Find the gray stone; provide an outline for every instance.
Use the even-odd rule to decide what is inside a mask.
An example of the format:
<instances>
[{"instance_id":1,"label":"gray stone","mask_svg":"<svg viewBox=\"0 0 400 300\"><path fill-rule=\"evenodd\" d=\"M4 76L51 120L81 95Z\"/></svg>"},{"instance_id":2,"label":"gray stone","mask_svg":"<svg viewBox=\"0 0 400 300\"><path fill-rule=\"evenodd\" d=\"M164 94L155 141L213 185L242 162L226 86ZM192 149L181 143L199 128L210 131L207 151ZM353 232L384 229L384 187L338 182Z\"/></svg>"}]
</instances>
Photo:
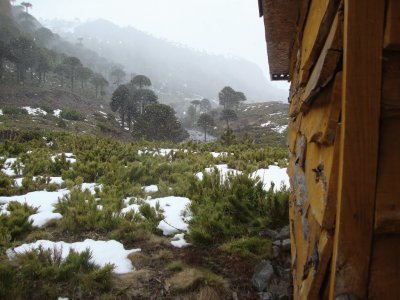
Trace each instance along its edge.
<instances>
[{"instance_id":1,"label":"gray stone","mask_svg":"<svg viewBox=\"0 0 400 300\"><path fill-rule=\"evenodd\" d=\"M263 292L258 294L260 299L263 300L274 300L274 297L272 293L268 292Z\"/></svg>"},{"instance_id":2,"label":"gray stone","mask_svg":"<svg viewBox=\"0 0 400 300\"><path fill-rule=\"evenodd\" d=\"M273 245L272 248L272 257L275 259L279 257L280 255L280 247L275 245Z\"/></svg>"},{"instance_id":3,"label":"gray stone","mask_svg":"<svg viewBox=\"0 0 400 300\"><path fill-rule=\"evenodd\" d=\"M274 230L268 229L266 229L261 232L260 231L260 236L268 238L274 240L277 238L278 234L278 232Z\"/></svg>"},{"instance_id":4,"label":"gray stone","mask_svg":"<svg viewBox=\"0 0 400 300\"><path fill-rule=\"evenodd\" d=\"M284 240L290 238L290 230L289 226L286 226L282 228L276 238L277 239Z\"/></svg>"},{"instance_id":5,"label":"gray stone","mask_svg":"<svg viewBox=\"0 0 400 300\"><path fill-rule=\"evenodd\" d=\"M274 270L272 265L270 261L262 261L261 263L256 266L255 271L252 278L252 284L255 289L259 292L262 292L266 290L272 279L274 274Z\"/></svg>"},{"instance_id":6,"label":"gray stone","mask_svg":"<svg viewBox=\"0 0 400 300\"><path fill-rule=\"evenodd\" d=\"M276 240L273 242L273 246L281 247L281 243L282 245L281 240Z\"/></svg>"},{"instance_id":7,"label":"gray stone","mask_svg":"<svg viewBox=\"0 0 400 300\"><path fill-rule=\"evenodd\" d=\"M284 241L283 239L281 246L283 251L289 251L291 247L291 240L289 239L285 239Z\"/></svg>"}]
</instances>

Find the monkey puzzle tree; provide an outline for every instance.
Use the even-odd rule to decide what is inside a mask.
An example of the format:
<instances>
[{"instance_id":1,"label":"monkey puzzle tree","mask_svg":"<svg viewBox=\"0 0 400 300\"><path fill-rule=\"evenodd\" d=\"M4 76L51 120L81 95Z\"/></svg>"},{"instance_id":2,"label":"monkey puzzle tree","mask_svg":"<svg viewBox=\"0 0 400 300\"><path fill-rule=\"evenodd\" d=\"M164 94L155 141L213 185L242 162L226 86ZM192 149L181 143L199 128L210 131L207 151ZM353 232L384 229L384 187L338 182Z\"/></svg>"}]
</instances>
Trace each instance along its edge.
<instances>
[{"instance_id":1,"label":"monkey puzzle tree","mask_svg":"<svg viewBox=\"0 0 400 300\"><path fill-rule=\"evenodd\" d=\"M133 100L137 103L138 107L139 114L142 115L145 107L158 101L158 96L152 90L148 89L139 89L137 90L136 90L133 96Z\"/></svg>"},{"instance_id":2,"label":"monkey puzzle tree","mask_svg":"<svg viewBox=\"0 0 400 300\"><path fill-rule=\"evenodd\" d=\"M126 77L126 73L125 72L122 68L118 67L114 67L110 74L111 78L114 80L114 84L120 85L125 78Z\"/></svg>"},{"instance_id":3,"label":"monkey puzzle tree","mask_svg":"<svg viewBox=\"0 0 400 300\"><path fill-rule=\"evenodd\" d=\"M228 86L229 87L224 87L219 94L219 104L225 108L223 109L228 109L237 108L240 102L245 101L247 100L245 95L241 92L236 91L230 87Z\"/></svg>"},{"instance_id":4,"label":"monkey puzzle tree","mask_svg":"<svg viewBox=\"0 0 400 300\"><path fill-rule=\"evenodd\" d=\"M15 58L15 62L17 70L16 69L17 78L17 82L25 82L25 74L28 69L33 67L36 58L37 50L36 44L31 40L22 36L11 42L10 47L11 51L11 55Z\"/></svg>"},{"instance_id":5,"label":"monkey puzzle tree","mask_svg":"<svg viewBox=\"0 0 400 300\"><path fill-rule=\"evenodd\" d=\"M89 79L93 77L94 75L93 71L90 68L84 67L83 66L77 69L77 79L79 79L81 83L81 89L84 89Z\"/></svg>"},{"instance_id":6,"label":"monkey puzzle tree","mask_svg":"<svg viewBox=\"0 0 400 300\"><path fill-rule=\"evenodd\" d=\"M223 109L227 109L231 107L233 100L235 92L231 87L227 86L228 87L224 87L219 93L219 104L225 108Z\"/></svg>"},{"instance_id":7,"label":"monkey puzzle tree","mask_svg":"<svg viewBox=\"0 0 400 300\"><path fill-rule=\"evenodd\" d=\"M201 114L198 120L197 125L203 129L204 131L204 142L207 142L207 129L211 127L215 126L215 124L214 120L211 115L204 113L202 114Z\"/></svg>"},{"instance_id":8,"label":"monkey puzzle tree","mask_svg":"<svg viewBox=\"0 0 400 300\"><path fill-rule=\"evenodd\" d=\"M21 5L25 7L26 13L28 13L28 10L34 6L30 3L28 2L22 2Z\"/></svg>"},{"instance_id":9,"label":"monkey puzzle tree","mask_svg":"<svg viewBox=\"0 0 400 300\"><path fill-rule=\"evenodd\" d=\"M146 107L144 113L136 121L133 126L133 131L136 136L144 138L148 140L165 141L179 142L183 140L188 137L188 133L184 130L181 124L175 116L175 112L173 108L167 105L156 103L158 104L152 104Z\"/></svg>"},{"instance_id":10,"label":"monkey puzzle tree","mask_svg":"<svg viewBox=\"0 0 400 300\"><path fill-rule=\"evenodd\" d=\"M97 73L93 75L90 81L90 83L94 86L95 90L95 96L97 100L99 93L102 94L103 94L105 86L106 86L109 84L107 80L100 74Z\"/></svg>"},{"instance_id":11,"label":"monkey puzzle tree","mask_svg":"<svg viewBox=\"0 0 400 300\"><path fill-rule=\"evenodd\" d=\"M141 89L145 87L148 87L152 85L152 83L150 79L144 75L137 75L131 80L131 84L132 84L137 87Z\"/></svg>"},{"instance_id":12,"label":"monkey puzzle tree","mask_svg":"<svg viewBox=\"0 0 400 300\"><path fill-rule=\"evenodd\" d=\"M220 120L225 121L228 128L229 128L229 123L230 121L234 121L238 119L238 117L235 111L231 109L223 109L220 115Z\"/></svg>"},{"instance_id":13,"label":"monkey puzzle tree","mask_svg":"<svg viewBox=\"0 0 400 300\"><path fill-rule=\"evenodd\" d=\"M74 82L77 75L77 69L81 68L82 66L82 64L80 60L76 57L68 57L64 59L63 64L67 66L68 70L68 76L70 80L71 84L71 89L73 92L74 88Z\"/></svg>"},{"instance_id":14,"label":"monkey puzzle tree","mask_svg":"<svg viewBox=\"0 0 400 300\"><path fill-rule=\"evenodd\" d=\"M207 113L211 111L212 107L210 100L209 100L205 98L206 99L202 99L200 105L200 109L203 113Z\"/></svg>"},{"instance_id":15,"label":"monkey puzzle tree","mask_svg":"<svg viewBox=\"0 0 400 300\"><path fill-rule=\"evenodd\" d=\"M128 88L124 85L121 85L113 92L110 105L111 109L114 113L118 111L121 117L122 127L126 126L125 125L125 117L127 113L128 106L130 98L129 92Z\"/></svg>"}]
</instances>

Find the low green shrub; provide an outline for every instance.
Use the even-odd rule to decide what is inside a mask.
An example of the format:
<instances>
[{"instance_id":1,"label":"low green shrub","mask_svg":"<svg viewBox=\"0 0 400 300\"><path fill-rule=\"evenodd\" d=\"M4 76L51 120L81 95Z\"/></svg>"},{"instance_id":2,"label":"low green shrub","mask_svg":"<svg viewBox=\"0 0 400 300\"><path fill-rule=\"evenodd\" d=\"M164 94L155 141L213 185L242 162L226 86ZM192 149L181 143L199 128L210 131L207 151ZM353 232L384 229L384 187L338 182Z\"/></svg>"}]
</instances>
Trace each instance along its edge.
<instances>
[{"instance_id":1,"label":"low green shrub","mask_svg":"<svg viewBox=\"0 0 400 300\"><path fill-rule=\"evenodd\" d=\"M224 251L232 255L240 257L244 259L251 259L258 260L266 258L270 255L271 251L271 241L261 237L255 236L251 237L245 237L238 239L233 240L229 242L223 244L220 248Z\"/></svg>"},{"instance_id":2,"label":"low green shrub","mask_svg":"<svg viewBox=\"0 0 400 300\"><path fill-rule=\"evenodd\" d=\"M110 292L113 286L112 279L112 274L113 266L110 265L100 268L91 262L91 254L88 250L78 254L72 250L64 261L61 257L61 253L55 250L51 251L49 250L39 249L17 255L10 262L6 259L0 263L0 296L1 299L56 299L59 297L67 297L71 299L94 299Z\"/></svg>"},{"instance_id":3,"label":"low green shrub","mask_svg":"<svg viewBox=\"0 0 400 300\"><path fill-rule=\"evenodd\" d=\"M9 214L0 214L0 247L8 247L11 242L16 240L20 240L32 230L32 223L29 219L29 216L36 213L37 209L32 208L26 204L21 204L17 202L10 202L8 205Z\"/></svg>"},{"instance_id":4,"label":"low green shrub","mask_svg":"<svg viewBox=\"0 0 400 300\"><path fill-rule=\"evenodd\" d=\"M8 115L28 115L28 111L22 108L14 107L6 107L2 109L3 113L3 114Z\"/></svg>"},{"instance_id":5,"label":"low green shrub","mask_svg":"<svg viewBox=\"0 0 400 300\"><path fill-rule=\"evenodd\" d=\"M74 121L82 121L85 119L85 115L78 111L73 109L65 109L60 113L60 117L67 120Z\"/></svg>"},{"instance_id":6,"label":"low green shrub","mask_svg":"<svg viewBox=\"0 0 400 300\"><path fill-rule=\"evenodd\" d=\"M64 216L60 221L60 226L63 231L74 233L79 233L87 231L100 231L105 232L117 228L123 221L122 217L117 213L108 207L101 209L99 208L99 204L89 190L81 191L78 186L71 191L69 195L64 196L56 205L56 211Z\"/></svg>"}]
</instances>

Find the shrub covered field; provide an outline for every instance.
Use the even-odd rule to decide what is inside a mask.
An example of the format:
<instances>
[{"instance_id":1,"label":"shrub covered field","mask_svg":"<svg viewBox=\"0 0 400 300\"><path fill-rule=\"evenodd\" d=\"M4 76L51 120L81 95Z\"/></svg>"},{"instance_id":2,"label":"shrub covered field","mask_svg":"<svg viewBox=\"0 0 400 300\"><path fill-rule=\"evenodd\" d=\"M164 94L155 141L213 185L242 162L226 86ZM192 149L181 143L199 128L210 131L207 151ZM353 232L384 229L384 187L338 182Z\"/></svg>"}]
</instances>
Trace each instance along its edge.
<instances>
[{"instance_id":1,"label":"shrub covered field","mask_svg":"<svg viewBox=\"0 0 400 300\"><path fill-rule=\"evenodd\" d=\"M252 299L254 293L251 289L248 277L257 261L270 255L271 242L259 234L266 229L282 228L288 221L288 198L286 169L287 151L279 148L256 148L250 144L225 147L217 144L157 144L145 142L126 144L110 139L50 133L46 135L24 132L0 143L0 262L0 299L55 299L59 297L92 299L148 299L152 297L159 299L223 299L232 297L232 292L236 292L240 299Z\"/></svg>"}]
</instances>

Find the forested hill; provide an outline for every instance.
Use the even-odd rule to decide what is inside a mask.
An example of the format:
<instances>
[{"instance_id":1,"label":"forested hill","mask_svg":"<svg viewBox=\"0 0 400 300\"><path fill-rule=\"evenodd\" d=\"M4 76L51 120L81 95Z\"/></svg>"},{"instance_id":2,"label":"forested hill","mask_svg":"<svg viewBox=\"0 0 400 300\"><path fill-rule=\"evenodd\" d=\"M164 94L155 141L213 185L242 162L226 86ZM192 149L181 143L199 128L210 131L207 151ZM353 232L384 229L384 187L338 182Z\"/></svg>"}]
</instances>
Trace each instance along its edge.
<instances>
[{"instance_id":1,"label":"forested hill","mask_svg":"<svg viewBox=\"0 0 400 300\"><path fill-rule=\"evenodd\" d=\"M195 98L199 95L203 97L214 98L217 90L226 85L235 86L245 93L250 101L260 101L283 100L285 93L273 86L269 85L266 78L258 66L248 61L209 54L175 44L166 40L159 39L131 27L122 28L104 19L81 24L72 24L75 28L70 28L71 24L65 24L48 22L47 25L71 42L76 42L78 38L83 38L83 45L99 54L99 55L126 67L127 73L146 74L153 79L155 86L159 90L161 100L167 102L172 98Z\"/></svg>"}]
</instances>

